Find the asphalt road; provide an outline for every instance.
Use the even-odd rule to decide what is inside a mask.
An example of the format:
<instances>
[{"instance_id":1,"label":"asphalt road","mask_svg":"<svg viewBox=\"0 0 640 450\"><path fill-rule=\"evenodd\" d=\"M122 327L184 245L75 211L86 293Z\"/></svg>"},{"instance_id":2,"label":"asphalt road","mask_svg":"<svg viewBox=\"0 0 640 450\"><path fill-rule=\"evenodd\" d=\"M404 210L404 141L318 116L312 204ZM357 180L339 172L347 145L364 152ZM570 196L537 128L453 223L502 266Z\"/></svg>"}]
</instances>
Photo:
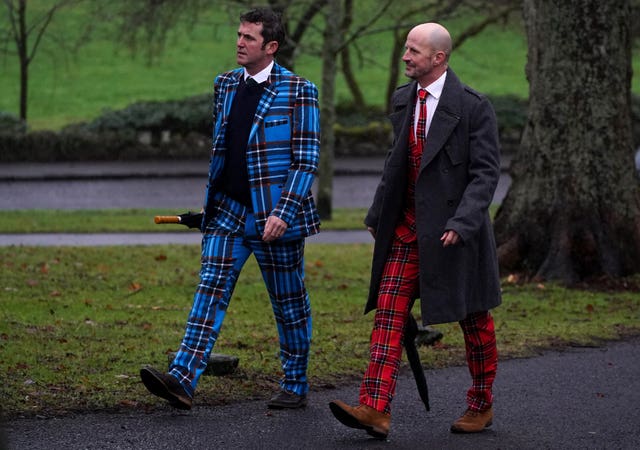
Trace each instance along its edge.
<instances>
[{"instance_id":1,"label":"asphalt road","mask_svg":"<svg viewBox=\"0 0 640 450\"><path fill-rule=\"evenodd\" d=\"M165 178L127 179L63 180L0 181L0 210L27 209L89 209L112 208L158 208L199 209L202 204L206 180L198 177L169 177ZM339 177L334 178L334 207L368 207L380 176L366 175Z\"/></svg>"},{"instance_id":2,"label":"asphalt road","mask_svg":"<svg viewBox=\"0 0 640 450\"><path fill-rule=\"evenodd\" d=\"M470 380L466 367L455 367L439 370L425 370L430 389L431 411L426 412L418 396L412 379L403 374L399 380L397 395L393 402L391 431L387 441L378 441L368 437L364 431L347 428L335 420L329 411L328 402L336 398L352 403L357 402L357 383L333 389L311 390L307 409L291 411L268 411L263 401L253 401L212 408L198 406L197 392L194 407L190 412L178 412L163 405L152 414L134 410L119 413L89 412L65 417L17 419L3 425L9 449L21 450L82 449L281 449L510 449L518 450L535 449L596 449L637 450L640 445L640 339L611 343L599 348L573 348L545 353L539 357L501 361L495 385L494 424L490 429L476 435L458 435L449 433L449 425L463 411L465 390Z\"/></svg>"},{"instance_id":3,"label":"asphalt road","mask_svg":"<svg viewBox=\"0 0 640 450\"><path fill-rule=\"evenodd\" d=\"M88 209L113 208L200 208L206 180L196 177L169 177L162 179L155 178L141 179L52 180L0 181L0 210L31 209ZM367 175L334 176L333 195L333 206L337 208L369 207L380 178L379 175ZM494 203L500 203L506 194L511 181L509 174L503 174L494 197Z\"/></svg>"}]
</instances>

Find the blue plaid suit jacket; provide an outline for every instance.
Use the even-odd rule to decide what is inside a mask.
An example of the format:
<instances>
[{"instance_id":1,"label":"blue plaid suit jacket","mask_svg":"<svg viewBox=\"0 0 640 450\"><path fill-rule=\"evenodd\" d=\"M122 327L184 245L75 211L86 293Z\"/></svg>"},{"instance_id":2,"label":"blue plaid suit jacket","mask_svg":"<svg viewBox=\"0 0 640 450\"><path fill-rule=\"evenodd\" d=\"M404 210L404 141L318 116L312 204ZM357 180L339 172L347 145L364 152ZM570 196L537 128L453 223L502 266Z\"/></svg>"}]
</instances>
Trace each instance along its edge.
<instances>
[{"instance_id":1,"label":"blue plaid suit jacket","mask_svg":"<svg viewBox=\"0 0 640 450\"><path fill-rule=\"evenodd\" d=\"M274 65L255 114L247 145L247 165L253 210L256 221L257 234L262 235L267 218L272 214L289 224L283 240L303 238L319 232L320 221L311 191L319 161L320 137L318 91L314 84L294 74L278 64ZM216 76L214 84L213 142L204 209L203 230L212 217L207 217L207 199L221 199L221 193L217 192L217 185L223 170L226 153L226 134L231 107L243 72L242 67Z\"/></svg>"}]
</instances>

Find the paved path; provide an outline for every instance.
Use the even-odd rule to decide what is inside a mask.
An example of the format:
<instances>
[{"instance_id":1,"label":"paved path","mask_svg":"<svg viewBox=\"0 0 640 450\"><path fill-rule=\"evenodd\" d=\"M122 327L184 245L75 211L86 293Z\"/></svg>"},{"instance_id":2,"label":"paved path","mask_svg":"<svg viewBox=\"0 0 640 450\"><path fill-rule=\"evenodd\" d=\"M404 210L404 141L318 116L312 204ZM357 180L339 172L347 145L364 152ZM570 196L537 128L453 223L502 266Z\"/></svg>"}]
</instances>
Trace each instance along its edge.
<instances>
[{"instance_id":1,"label":"paved path","mask_svg":"<svg viewBox=\"0 0 640 450\"><path fill-rule=\"evenodd\" d=\"M206 179L207 162L203 161L146 161L142 162L110 162L31 164L24 163L0 164L0 210L47 209L151 208L199 209L201 205ZM333 181L333 207L338 208L364 208L370 206L384 163L383 158L340 158L335 161L335 171ZM506 170L510 163L509 158L505 158L502 176L494 197L494 203L501 202L509 187L511 180Z\"/></svg>"},{"instance_id":2,"label":"paved path","mask_svg":"<svg viewBox=\"0 0 640 450\"><path fill-rule=\"evenodd\" d=\"M495 421L490 429L475 435L455 435L448 432L451 421L460 414L469 377L465 366L426 371L431 397L431 412L426 412L419 399L412 379L403 374L399 380L397 395L393 403L391 432L387 441L371 440L363 431L346 428L334 419L326 404L337 397L351 403L357 402L357 383L334 389L312 390L306 410L268 412L263 401L246 402L213 408L197 406L197 393L194 410L184 413L163 406L156 412L131 411L118 413L92 412L58 418L12 420L4 425L10 450L83 449L158 450L175 448L190 449L497 449L505 450L548 449L568 450L579 449L638 450L640 444L640 338L622 342L613 342L601 348L570 348L561 352L548 352L536 358L501 361L495 386Z\"/></svg>"}]
</instances>

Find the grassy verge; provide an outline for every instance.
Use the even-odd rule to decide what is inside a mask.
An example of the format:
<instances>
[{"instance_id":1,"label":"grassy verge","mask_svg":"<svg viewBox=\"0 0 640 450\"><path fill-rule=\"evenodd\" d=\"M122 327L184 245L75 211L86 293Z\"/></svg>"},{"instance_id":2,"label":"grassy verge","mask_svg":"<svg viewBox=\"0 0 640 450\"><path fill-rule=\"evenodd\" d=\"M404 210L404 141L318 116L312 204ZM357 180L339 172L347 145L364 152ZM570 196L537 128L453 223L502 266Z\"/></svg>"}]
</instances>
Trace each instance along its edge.
<instances>
[{"instance_id":1,"label":"grassy verge","mask_svg":"<svg viewBox=\"0 0 640 450\"><path fill-rule=\"evenodd\" d=\"M100 210L21 210L5 211L0 216L0 233L68 233L151 232L185 232L190 230L185 227L173 224L154 224L155 215L171 215L176 214L176 210L162 209L102 209ZM331 220L322 220L322 230L364 230L363 220L367 212L367 208L338 208L333 210L333 216ZM491 205L490 212L493 217L497 209L498 205Z\"/></svg>"},{"instance_id":2,"label":"grassy verge","mask_svg":"<svg viewBox=\"0 0 640 450\"><path fill-rule=\"evenodd\" d=\"M171 224L165 224L159 225L154 223L154 215L171 215L176 214L177 210L159 209L105 209L103 210L24 210L4 211L0 218L0 233L96 233L119 232L181 232L188 231L187 227ZM322 222L322 230L364 230L363 222L366 212L365 208L334 209L332 220L326 220Z\"/></svg>"},{"instance_id":3,"label":"grassy verge","mask_svg":"<svg viewBox=\"0 0 640 450\"><path fill-rule=\"evenodd\" d=\"M197 279L199 252L198 246L143 246L131 247L70 248L0 247L1 298L0 327L0 388L4 415L58 414L74 410L126 408L154 408L164 404L146 393L137 375L144 363L163 368L168 364L167 353L178 348ZM640 332L640 298L637 291L592 291L572 290L553 285L517 285L504 281L504 304L495 310L499 349L503 358L533 355L542 348L569 344L587 345ZM371 244L334 245L316 244L307 248L306 275L314 312L314 334L309 374L313 390L347 381L355 384L365 367L372 316L362 314L368 284ZM277 338L269 303L256 263L251 259L241 276L216 351L240 357L240 366L235 374L223 377L203 377L196 396L197 405L212 405L244 399L268 397L280 376ZM424 365L431 368L464 363L464 346L456 323L438 326L446 336L437 347L420 350Z\"/></svg>"}]
</instances>

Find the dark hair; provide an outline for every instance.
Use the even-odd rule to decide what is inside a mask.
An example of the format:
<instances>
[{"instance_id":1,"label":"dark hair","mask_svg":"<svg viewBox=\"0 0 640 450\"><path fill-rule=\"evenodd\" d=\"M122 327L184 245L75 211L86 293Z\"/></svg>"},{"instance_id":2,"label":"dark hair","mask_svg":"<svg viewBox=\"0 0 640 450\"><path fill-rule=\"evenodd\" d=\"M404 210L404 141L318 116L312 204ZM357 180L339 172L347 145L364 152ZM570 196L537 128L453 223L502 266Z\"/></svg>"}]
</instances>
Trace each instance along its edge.
<instances>
[{"instance_id":1,"label":"dark hair","mask_svg":"<svg viewBox=\"0 0 640 450\"><path fill-rule=\"evenodd\" d=\"M273 41L277 41L278 45L278 49L284 44L285 38L285 32L281 20L281 14L278 13L269 8L261 7L251 10L241 15L240 22L257 23L255 24L261 23L263 27L261 34L264 40L263 47L269 42Z\"/></svg>"}]
</instances>

